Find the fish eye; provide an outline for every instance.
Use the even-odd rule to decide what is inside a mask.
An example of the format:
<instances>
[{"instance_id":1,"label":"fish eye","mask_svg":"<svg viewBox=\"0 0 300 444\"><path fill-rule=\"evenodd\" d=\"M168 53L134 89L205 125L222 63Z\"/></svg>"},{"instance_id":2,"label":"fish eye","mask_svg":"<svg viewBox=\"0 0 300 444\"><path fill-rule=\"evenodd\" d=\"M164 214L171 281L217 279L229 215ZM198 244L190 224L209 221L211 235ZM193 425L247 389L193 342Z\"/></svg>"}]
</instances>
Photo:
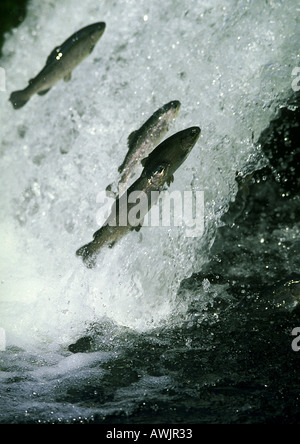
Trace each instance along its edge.
<instances>
[{"instance_id":1,"label":"fish eye","mask_svg":"<svg viewBox=\"0 0 300 444\"><path fill-rule=\"evenodd\" d=\"M170 108L174 110L177 110L180 106L180 102L176 100L175 101L171 101L169 105Z\"/></svg>"}]
</instances>

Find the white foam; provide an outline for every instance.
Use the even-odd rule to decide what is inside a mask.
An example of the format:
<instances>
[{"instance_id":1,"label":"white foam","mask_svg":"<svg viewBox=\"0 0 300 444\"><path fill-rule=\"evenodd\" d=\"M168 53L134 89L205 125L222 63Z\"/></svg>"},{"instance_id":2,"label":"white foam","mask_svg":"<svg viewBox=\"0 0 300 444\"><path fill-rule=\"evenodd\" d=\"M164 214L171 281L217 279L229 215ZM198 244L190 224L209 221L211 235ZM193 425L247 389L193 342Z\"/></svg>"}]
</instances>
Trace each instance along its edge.
<instances>
[{"instance_id":1,"label":"white foam","mask_svg":"<svg viewBox=\"0 0 300 444\"><path fill-rule=\"evenodd\" d=\"M115 322L140 330L145 330L168 318L174 309L177 289L182 279L201 269L222 215L236 194L235 171L250 171L260 163L260 154L253 144L267 125L277 106L290 92L291 72L299 59L296 20L292 1L274 1L263 4L242 1L226 2L218 0L200 2L165 0L115 2L111 0L99 2L74 0L57 2L32 0L23 23L6 38L0 65L5 69L7 92L0 92L1 143L0 150L1 185L1 245L0 326L6 329L8 343L67 342L92 321L106 315ZM183 104L170 133L192 125L200 125L202 134L192 153L176 175L171 190L203 190L205 194L205 235L201 238L186 238L182 230L149 228L129 234L119 245L100 254L98 268L88 271L74 254L76 250L91 239L97 227L97 194L116 178L117 168L127 151L126 140L131 131L138 128L156 109L174 98ZM11 91L22 88L42 67L51 50L79 28L95 21L105 21L108 27L92 54L75 70L70 83L59 82L45 97L34 96L23 109L15 111L7 100Z\"/></svg>"},{"instance_id":2,"label":"white foam","mask_svg":"<svg viewBox=\"0 0 300 444\"><path fill-rule=\"evenodd\" d=\"M0 351L5 351L6 349L6 334L4 329L0 327Z\"/></svg>"}]
</instances>

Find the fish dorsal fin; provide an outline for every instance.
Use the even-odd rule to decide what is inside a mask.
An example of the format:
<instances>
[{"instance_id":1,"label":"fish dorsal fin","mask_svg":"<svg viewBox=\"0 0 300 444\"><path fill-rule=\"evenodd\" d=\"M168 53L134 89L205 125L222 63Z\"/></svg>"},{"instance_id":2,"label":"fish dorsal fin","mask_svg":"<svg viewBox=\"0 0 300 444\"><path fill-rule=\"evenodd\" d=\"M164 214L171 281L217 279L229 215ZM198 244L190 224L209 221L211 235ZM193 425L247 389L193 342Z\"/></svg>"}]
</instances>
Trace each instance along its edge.
<instances>
[{"instance_id":1,"label":"fish dorsal fin","mask_svg":"<svg viewBox=\"0 0 300 444\"><path fill-rule=\"evenodd\" d=\"M136 130L132 132L128 137L127 144L129 148L131 148L135 142L137 138L138 134L138 131Z\"/></svg>"},{"instance_id":2,"label":"fish dorsal fin","mask_svg":"<svg viewBox=\"0 0 300 444\"><path fill-rule=\"evenodd\" d=\"M60 52L61 46L56 46L58 47L55 47L48 57L46 61L46 65L48 65L54 61L57 60L56 58L59 52Z\"/></svg>"},{"instance_id":3,"label":"fish dorsal fin","mask_svg":"<svg viewBox=\"0 0 300 444\"><path fill-rule=\"evenodd\" d=\"M174 177L172 174L167 180L167 185L170 186L172 182L173 184L174 181Z\"/></svg>"}]
</instances>

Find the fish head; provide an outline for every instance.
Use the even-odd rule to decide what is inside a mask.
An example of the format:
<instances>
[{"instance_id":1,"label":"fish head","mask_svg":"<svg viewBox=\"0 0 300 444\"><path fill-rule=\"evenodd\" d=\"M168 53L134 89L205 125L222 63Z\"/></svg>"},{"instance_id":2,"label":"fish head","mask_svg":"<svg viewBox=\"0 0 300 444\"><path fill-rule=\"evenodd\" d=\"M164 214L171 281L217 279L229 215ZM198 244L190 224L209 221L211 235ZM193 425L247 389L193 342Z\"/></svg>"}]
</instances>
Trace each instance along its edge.
<instances>
[{"instance_id":1,"label":"fish head","mask_svg":"<svg viewBox=\"0 0 300 444\"><path fill-rule=\"evenodd\" d=\"M103 22L97 22L97 23L90 25L88 30L89 34L89 37L91 41L91 44L94 46L103 34L105 30L106 26L107 25Z\"/></svg>"},{"instance_id":2,"label":"fish head","mask_svg":"<svg viewBox=\"0 0 300 444\"><path fill-rule=\"evenodd\" d=\"M201 130L199 127L195 126L182 131L180 135L180 142L179 146L185 155L189 154L192 149L200 136Z\"/></svg>"},{"instance_id":3,"label":"fish head","mask_svg":"<svg viewBox=\"0 0 300 444\"><path fill-rule=\"evenodd\" d=\"M142 161L142 165L146 174L153 172L158 165L163 165L168 176L172 177L173 173L177 170L187 157L197 141L201 131L199 127L191 127L177 133L165 140L152 151L149 156Z\"/></svg>"},{"instance_id":4,"label":"fish head","mask_svg":"<svg viewBox=\"0 0 300 444\"><path fill-rule=\"evenodd\" d=\"M171 119L175 119L178 115L180 108L181 104L178 100L174 100L164 105L163 110L163 112L167 114L170 118Z\"/></svg>"},{"instance_id":5,"label":"fish head","mask_svg":"<svg viewBox=\"0 0 300 444\"><path fill-rule=\"evenodd\" d=\"M106 24L103 22L98 22L87 26L81 29L75 33L63 44L61 52L63 53L65 52L67 53L70 47L77 48L77 52L79 52L79 58L85 57L89 55L93 50L97 42L105 31Z\"/></svg>"},{"instance_id":6,"label":"fish head","mask_svg":"<svg viewBox=\"0 0 300 444\"><path fill-rule=\"evenodd\" d=\"M173 100L164 105L155 112L154 114L159 120L163 120L165 122L169 122L177 117L181 104L178 100Z\"/></svg>"},{"instance_id":7,"label":"fish head","mask_svg":"<svg viewBox=\"0 0 300 444\"><path fill-rule=\"evenodd\" d=\"M170 161L172 165L172 170L175 171L182 163L187 157L191 151L198 139L201 131L199 127L191 127L179 132L174 135L173 143L170 143L168 153L167 151L167 156Z\"/></svg>"}]
</instances>

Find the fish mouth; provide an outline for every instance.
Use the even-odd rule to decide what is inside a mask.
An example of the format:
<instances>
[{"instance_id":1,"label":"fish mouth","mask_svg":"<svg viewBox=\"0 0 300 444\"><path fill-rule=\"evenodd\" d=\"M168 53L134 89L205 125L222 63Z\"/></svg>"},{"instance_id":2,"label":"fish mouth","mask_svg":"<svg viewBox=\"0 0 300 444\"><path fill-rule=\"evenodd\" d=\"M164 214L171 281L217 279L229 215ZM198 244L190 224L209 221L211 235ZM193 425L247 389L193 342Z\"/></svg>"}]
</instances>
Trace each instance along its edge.
<instances>
[{"instance_id":1,"label":"fish mouth","mask_svg":"<svg viewBox=\"0 0 300 444\"><path fill-rule=\"evenodd\" d=\"M188 137L191 143L196 143L200 135L201 131L201 129L199 127L195 126L196 127L192 127L189 129L189 133Z\"/></svg>"},{"instance_id":2,"label":"fish mouth","mask_svg":"<svg viewBox=\"0 0 300 444\"><path fill-rule=\"evenodd\" d=\"M181 105L180 101L176 100L174 100L170 102L170 107L172 107L174 109L180 108Z\"/></svg>"},{"instance_id":3,"label":"fish mouth","mask_svg":"<svg viewBox=\"0 0 300 444\"><path fill-rule=\"evenodd\" d=\"M201 131L200 127L196 126L192 127L189 129L191 133L191 134L195 135L199 135Z\"/></svg>"},{"instance_id":4,"label":"fish mouth","mask_svg":"<svg viewBox=\"0 0 300 444\"><path fill-rule=\"evenodd\" d=\"M182 104L178 101L172 101L174 102L170 102L172 103L172 107L174 114L174 118L176 118L178 116L181 105Z\"/></svg>"},{"instance_id":5,"label":"fish mouth","mask_svg":"<svg viewBox=\"0 0 300 444\"><path fill-rule=\"evenodd\" d=\"M180 109L181 103L177 100L173 100L164 105L161 111L162 114L166 113L170 118L175 119L178 115Z\"/></svg>"},{"instance_id":6,"label":"fish mouth","mask_svg":"<svg viewBox=\"0 0 300 444\"><path fill-rule=\"evenodd\" d=\"M99 30L100 30L104 31L106 27L106 23L104 22L97 22L95 25L98 31Z\"/></svg>"}]
</instances>

